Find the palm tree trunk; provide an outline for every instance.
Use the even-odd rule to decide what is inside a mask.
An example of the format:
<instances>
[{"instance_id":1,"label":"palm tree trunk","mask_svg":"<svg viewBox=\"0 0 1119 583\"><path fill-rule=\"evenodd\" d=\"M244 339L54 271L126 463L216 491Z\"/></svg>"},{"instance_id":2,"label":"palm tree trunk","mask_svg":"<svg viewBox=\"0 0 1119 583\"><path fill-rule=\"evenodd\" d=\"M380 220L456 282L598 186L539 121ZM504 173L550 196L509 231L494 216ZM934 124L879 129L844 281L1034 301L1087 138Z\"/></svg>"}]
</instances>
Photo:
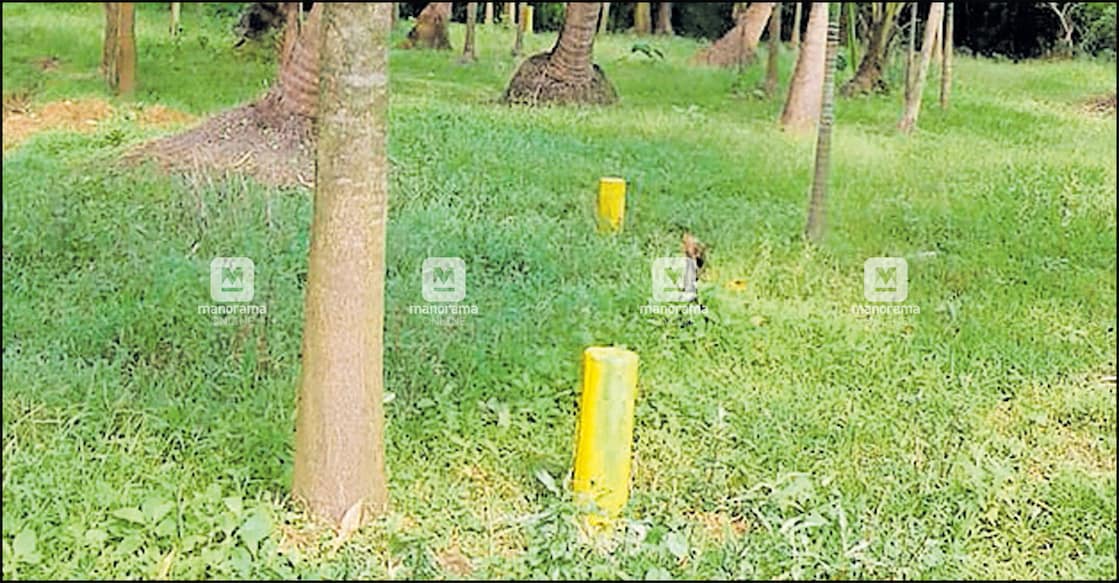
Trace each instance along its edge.
<instances>
[{"instance_id":1,"label":"palm tree trunk","mask_svg":"<svg viewBox=\"0 0 1119 583\"><path fill-rule=\"evenodd\" d=\"M486 2L484 6L484 21L483 21L485 25L492 25L494 21L494 2Z\"/></svg>"},{"instance_id":2,"label":"palm tree trunk","mask_svg":"<svg viewBox=\"0 0 1119 583\"><path fill-rule=\"evenodd\" d=\"M780 123L783 128L798 133L807 131L813 128L820 118L824 79L826 75L826 57L829 14L829 3L813 2L810 9L804 42L796 63L787 98L781 116Z\"/></svg>"},{"instance_id":3,"label":"palm tree trunk","mask_svg":"<svg viewBox=\"0 0 1119 583\"><path fill-rule=\"evenodd\" d=\"M940 88L940 106L944 109L948 109L951 89L952 77L952 63L954 48L954 3L946 3L945 21L943 33L943 53L942 68Z\"/></svg>"},{"instance_id":4,"label":"palm tree trunk","mask_svg":"<svg viewBox=\"0 0 1119 583\"><path fill-rule=\"evenodd\" d=\"M127 95L132 93L135 87L136 69L135 25L135 3L105 3L106 23L105 36L102 57L102 67L108 84L113 93L119 95Z\"/></svg>"},{"instance_id":5,"label":"palm tree trunk","mask_svg":"<svg viewBox=\"0 0 1119 583\"><path fill-rule=\"evenodd\" d=\"M672 12L672 2L659 2L658 7L656 30L656 35L673 35L674 33L671 22Z\"/></svg>"},{"instance_id":6,"label":"palm tree trunk","mask_svg":"<svg viewBox=\"0 0 1119 583\"><path fill-rule=\"evenodd\" d=\"M388 42L391 24L390 4L328 3L324 9L321 71L323 79L318 129L317 178L309 258L300 385L297 404L293 485L293 495L307 503L312 513L338 524L356 518L357 525L388 509L385 473L383 390L383 341L386 213L388 185L386 143L388 94Z\"/></svg>"},{"instance_id":7,"label":"palm tree trunk","mask_svg":"<svg viewBox=\"0 0 1119 583\"><path fill-rule=\"evenodd\" d=\"M778 60L781 43L780 41L781 31L781 8L779 4L772 12L770 17L768 33L769 35L766 74L764 89L767 96L771 96L775 94L778 82Z\"/></svg>"},{"instance_id":8,"label":"palm tree trunk","mask_svg":"<svg viewBox=\"0 0 1119 583\"><path fill-rule=\"evenodd\" d=\"M898 124L899 129L905 133L911 132L916 126L921 104L923 91L931 58L933 45L936 33L936 22L943 17L944 2L933 2L930 8L923 39L920 63L916 72L916 79L910 96L906 101L904 112L902 117Z\"/></svg>"},{"instance_id":9,"label":"palm tree trunk","mask_svg":"<svg viewBox=\"0 0 1119 583\"><path fill-rule=\"evenodd\" d=\"M177 37L180 29L181 2L172 2L170 5L170 19L169 30L172 37Z\"/></svg>"},{"instance_id":10,"label":"palm tree trunk","mask_svg":"<svg viewBox=\"0 0 1119 583\"><path fill-rule=\"evenodd\" d=\"M635 4L634 17L634 32L638 35L647 35L651 33L651 7L649 2L639 2Z\"/></svg>"},{"instance_id":11,"label":"palm tree trunk","mask_svg":"<svg viewBox=\"0 0 1119 583\"><path fill-rule=\"evenodd\" d=\"M772 2L756 2L750 4L745 10L738 13L735 26L710 46L698 52L692 59L697 63L725 67L741 66L752 61L759 41L776 3Z\"/></svg>"},{"instance_id":12,"label":"palm tree trunk","mask_svg":"<svg viewBox=\"0 0 1119 583\"><path fill-rule=\"evenodd\" d=\"M447 50L452 49L447 32L447 24L450 20L452 3L448 2L431 2L425 6L417 17L416 22L401 48L427 48L441 50Z\"/></svg>"},{"instance_id":13,"label":"palm tree trunk","mask_svg":"<svg viewBox=\"0 0 1119 583\"><path fill-rule=\"evenodd\" d=\"M823 232L825 221L825 207L830 164L830 149L831 135L834 119L834 94L836 59L839 37L838 16L842 6L838 3L829 3L826 57L826 65L822 98L822 109L817 134L814 173L805 234L814 244L819 242Z\"/></svg>"},{"instance_id":14,"label":"palm tree trunk","mask_svg":"<svg viewBox=\"0 0 1119 583\"><path fill-rule=\"evenodd\" d=\"M511 103L541 104L558 103L580 103L607 104L617 101L616 92L600 69L593 64L593 44L599 15L601 11L600 3L585 3L569 2L566 7L564 23L555 46L550 52L534 55L522 63L511 80L504 96L504 102Z\"/></svg>"},{"instance_id":15,"label":"palm tree trunk","mask_svg":"<svg viewBox=\"0 0 1119 583\"><path fill-rule=\"evenodd\" d=\"M795 51L799 51L801 42L801 32L802 10L803 2L795 2L794 14L794 18L792 30L791 43Z\"/></svg>"},{"instance_id":16,"label":"palm tree trunk","mask_svg":"<svg viewBox=\"0 0 1119 583\"><path fill-rule=\"evenodd\" d=\"M609 23L610 7L611 3L607 2L603 2L602 7L598 30L598 34L602 35L607 33Z\"/></svg>"},{"instance_id":17,"label":"palm tree trunk","mask_svg":"<svg viewBox=\"0 0 1119 583\"><path fill-rule=\"evenodd\" d=\"M515 34L515 41L514 46L511 52L512 56L520 56L523 51L523 42L526 20L526 8L523 3L518 6L518 16L515 25L516 29Z\"/></svg>"},{"instance_id":18,"label":"palm tree trunk","mask_svg":"<svg viewBox=\"0 0 1119 583\"><path fill-rule=\"evenodd\" d=\"M918 2L912 2L911 6L907 53L906 54L904 100L907 104L910 101L913 89L914 77L916 34L918 22Z\"/></svg>"},{"instance_id":19,"label":"palm tree trunk","mask_svg":"<svg viewBox=\"0 0 1119 583\"><path fill-rule=\"evenodd\" d=\"M503 14L502 25L505 27L511 27L515 24L516 18L516 2L503 2Z\"/></svg>"},{"instance_id":20,"label":"palm tree trunk","mask_svg":"<svg viewBox=\"0 0 1119 583\"><path fill-rule=\"evenodd\" d=\"M459 62L467 63L476 61L475 48L475 26L477 7L476 3L471 2L466 4L466 25L464 47L463 54Z\"/></svg>"}]
</instances>

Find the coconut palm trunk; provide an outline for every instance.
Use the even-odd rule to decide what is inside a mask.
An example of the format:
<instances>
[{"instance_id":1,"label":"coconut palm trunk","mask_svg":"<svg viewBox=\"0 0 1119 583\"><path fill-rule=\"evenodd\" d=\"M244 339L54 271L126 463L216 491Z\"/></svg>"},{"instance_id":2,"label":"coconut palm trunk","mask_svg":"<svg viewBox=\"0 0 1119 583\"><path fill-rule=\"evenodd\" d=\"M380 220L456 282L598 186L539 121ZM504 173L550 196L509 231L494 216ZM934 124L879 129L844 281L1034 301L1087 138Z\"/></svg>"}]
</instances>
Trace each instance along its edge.
<instances>
[{"instance_id":1,"label":"coconut palm trunk","mask_svg":"<svg viewBox=\"0 0 1119 583\"><path fill-rule=\"evenodd\" d=\"M696 63L722 67L735 67L752 62L760 39L772 12L777 3L771 2L754 2L745 9L736 13L735 26L712 44L696 53L692 60Z\"/></svg>"},{"instance_id":2,"label":"coconut palm trunk","mask_svg":"<svg viewBox=\"0 0 1119 583\"><path fill-rule=\"evenodd\" d=\"M795 2L794 11L794 17L791 36L791 45L795 51L799 51L801 40L801 34L802 12L803 2Z\"/></svg>"},{"instance_id":3,"label":"coconut palm trunk","mask_svg":"<svg viewBox=\"0 0 1119 583\"><path fill-rule=\"evenodd\" d=\"M651 13L651 5L647 2L639 2L635 4L634 15L634 32L638 35L647 35L652 32Z\"/></svg>"},{"instance_id":4,"label":"coconut palm trunk","mask_svg":"<svg viewBox=\"0 0 1119 583\"><path fill-rule=\"evenodd\" d=\"M770 18L768 32L769 35L766 74L764 86L764 90L767 96L771 96L775 94L778 82L778 65L780 48L781 44L780 40L781 32L781 7L777 6L772 12Z\"/></svg>"},{"instance_id":5,"label":"coconut palm trunk","mask_svg":"<svg viewBox=\"0 0 1119 583\"><path fill-rule=\"evenodd\" d=\"M451 17L452 2L431 2L425 6L417 17L416 22L401 47L406 49L417 48L424 48L440 50L448 50L452 48L448 36L447 25Z\"/></svg>"},{"instance_id":6,"label":"coconut palm trunk","mask_svg":"<svg viewBox=\"0 0 1119 583\"><path fill-rule=\"evenodd\" d=\"M520 56L523 52L523 42L526 24L527 8L523 3L518 5L519 8L515 25L516 29L515 34L514 46L511 52L512 56Z\"/></svg>"},{"instance_id":7,"label":"coconut palm trunk","mask_svg":"<svg viewBox=\"0 0 1119 583\"><path fill-rule=\"evenodd\" d=\"M113 93L119 95L128 95L134 91L136 75L135 16L135 3L105 3L106 24L102 58L102 67L108 86Z\"/></svg>"},{"instance_id":8,"label":"coconut palm trunk","mask_svg":"<svg viewBox=\"0 0 1119 583\"><path fill-rule=\"evenodd\" d=\"M906 51L905 74L904 99L907 104L911 98L913 89L914 79L916 38L918 23L918 13L919 3L911 2L910 21L908 29L908 46Z\"/></svg>"},{"instance_id":9,"label":"coconut palm trunk","mask_svg":"<svg viewBox=\"0 0 1119 583\"><path fill-rule=\"evenodd\" d=\"M463 54L459 61L463 63L470 63L476 61L475 46L475 31L477 3L467 3L466 10L465 36Z\"/></svg>"},{"instance_id":10,"label":"coconut palm trunk","mask_svg":"<svg viewBox=\"0 0 1119 583\"><path fill-rule=\"evenodd\" d=\"M940 106L944 109L948 109L952 82L954 42L953 38L954 30L954 3L946 3L943 34L943 54L941 79L940 88Z\"/></svg>"},{"instance_id":11,"label":"coconut palm trunk","mask_svg":"<svg viewBox=\"0 0 1119 583\"><path fill-rule=\"evenodd\" d=\"M673 35L674 33L671 22L672 16L672 2L658 2L657 20L655 32L658 35Z\"/></svg>"},{"instance_id":12,"label":"coconut palm trunk","mask_svg":"<svg viewBox=\"0 0 1119 583\"><path fill-rule=\"evenodd\" d=\"M617 101L616 92L600 69L592 63L593 46L600 9L599 3L580 3L572 2L567 4L564 23L555 46L550 52L534 55L521 64L511 80L504 96L504 101L508 103L545 104L579 103L608 104Z\"/></svg>"},{"instance_id":13,"label":"coconut palm trunk","mask_svg":"<svg viewBox=\"0 0 1119 583\"><path fill-rule=\"evenodd\" d=\"M602 3L601 15L598 27L598 34L602 35L607 33L609 24L610 9L611 3L607 2Z\"/></svg>"},{"instance_id":14,"label":"coconut palm trunk","mask_svg":"<svg viewBox=\"0 0 1119 583\"><path fill-rule=\"evenodd\" d=\"M327 3L322 15L321 78L317 132L318 152L302 349L302 367L297 404L293 480L293 495L306 503L314 515L352 528L386 510L388 499L385 475L383 391L383 330L388 159L386 149L388 90L388 41L391 28L391 6L383 3Z\"/></svg>"},{"instance_id":15,"label":"coconut palm trunk","mask_svg":"<svg viewBox=\"0 0 1119 583\"><path fill-rule=\"evenodd\" d=\"M822 88L826 74L826 57L829 14L829 3L820 3L814 2L811 6L803 46L798 56L780 120L781 126L787 130L798 133L806 132L814 128L820 117L821 109Z\"/></svg>"},{"instance_id":16,"label":"coconut palm trunk","mask_svg":"<svg viewBox=\"0 0 1119 583\"><path fill-rule=\"evenodd\" d=\"M818 243L822 237L825 220L825 207L830 166L830 149L832 128L834 123L834 94L836 59L839 39L839 15L841 8L839 3L829 3L828 11L826 58L824 81L822 92L822 108L817 133L817 141L815 155L815 165L805 233L809 240Z\"/></svg>"},{"instance_id":17,"label":"coconut palm trunk","mask_svg":"<svg viewBox=\"0 0 1119 583\"><path fill-rule=\"evenodd\" d=\"M903 115L897 127L904 133L910 133L916 126L921 106L923 92L936 35L936 22L943 17L944 2L933 2L930 7L923 38L920 61L917 67L914 83L910 94L906 100Z\"/></svg>"},{"instance_id":18,"label":"coconut palm trunk","mask_svg":"<svg viewBox=\"0 0 1119 583\"><path fill-rule=\"evenodd\" d=\"M903 3L889 2L887 3L875 3L872 10L867 47L854 76L841 87L841 95L850 96L880 91L885 91L887 87L883 79L883 73L896 19Z\"/></svg>"},{"instance_id":19,"label":"coconut palm trunk","mask_svg":"<svg viewBox=\"0 0 1119 583\"><path fill-rule=\"evenodd\" d=\"M494 21L494 2L485 2L484 5L484 18L483 23L486 25L492 25Z\"/></svg>"}]
</instances>

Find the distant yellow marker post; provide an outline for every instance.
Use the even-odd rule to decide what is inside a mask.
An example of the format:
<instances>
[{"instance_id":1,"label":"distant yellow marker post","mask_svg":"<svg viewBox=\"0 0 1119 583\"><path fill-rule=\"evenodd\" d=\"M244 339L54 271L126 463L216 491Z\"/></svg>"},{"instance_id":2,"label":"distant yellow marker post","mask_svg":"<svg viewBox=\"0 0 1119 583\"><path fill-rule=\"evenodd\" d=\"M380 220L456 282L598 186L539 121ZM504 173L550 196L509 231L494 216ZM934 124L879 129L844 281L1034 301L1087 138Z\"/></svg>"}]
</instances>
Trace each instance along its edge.
<instances>
[{"instance_id":1,"label":"distant yellow marker post","mask_svg":"<svg viewBox=\"0 0 1119 583\"><path fill-rule=\"evenodd\" d=\"M613 177L604 177L600 179L596 210L598 229L603 232L619 232L623 229L626 201L626 183L624 179Z\"/></svg>"},{"instance_id":2,"label":"distant yellow marker post","mask_svg":"<svg viewBox=\"0 0 1119 583\"><path fill-rule=\"evenodd\" d=\"M587 517L590 524L602 526L618 516L628 500L631 473L632 439L637 388L638 355L631 351L615 347L588 347L583 354L583 384L576 436L573 488L577 501L582 504L593 502L599 512Z\"/></svg>"}]
</instances>

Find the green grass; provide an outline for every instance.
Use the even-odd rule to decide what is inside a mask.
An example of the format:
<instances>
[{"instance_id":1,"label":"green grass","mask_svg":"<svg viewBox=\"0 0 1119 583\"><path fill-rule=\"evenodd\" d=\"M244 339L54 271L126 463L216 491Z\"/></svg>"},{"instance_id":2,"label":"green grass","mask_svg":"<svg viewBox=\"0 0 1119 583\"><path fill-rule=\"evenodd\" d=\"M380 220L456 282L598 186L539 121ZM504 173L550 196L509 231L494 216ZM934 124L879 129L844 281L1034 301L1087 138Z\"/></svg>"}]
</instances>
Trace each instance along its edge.
<instances>
[{"instance_id":1,"label":"green grass","mask_svg":"<svg viewBox=\"0 0 1119 583\"><path fill-rule=\"evenodd\" d=\"M801 242L814 144L784 135L774 125L781 103L751 97L762 67L737 75L687 65L694 41L650 40L667 55L662 63L627 57L633 37L599 38L595 54L623 98L614 108L530 110L494 103L515 67L508 30L482 28L477 65L457 65L457 54L393 51L390 155L392 162L386 310L387 438L391 513L335 550L327 535L288 550L307 522L288 498L311 201L308 190L273 190L248 181L169 177L112 163L122 150L164 131L140 126L123 111L90 133L42 132L3 155L3 577L456 577L454 556L470 558L473 577L1116 578L1116 388L1094 380L1116 369L1116 118L1083 115L1080 100L1115 89L1114 64L1083 62L1010 64L959 58L952 109L940 111L932 81L915 136L896 135L897 95L839 102L826 239L816 248ZM579 539L563 480L571 463L580 350L591 344L626 345L642 355L633 491L620 535L596 545ZM185 4L181 40L167 38L163 7L139 10L139 100L206 115L260 95L274 70L268 45L232 50L231 20ZM96 70L101 19L98 5L3 5L3 91L29 91L34 104L86 95L107 98ZM701 291L712 321L644 317L650 259L678 252L678 224L687 225L712 246ZM218 255L246 255L257 262L256 301L268 305L267 317L241 327L214 327L196 308L209 300L208 261ZM465 257L476 315L448 328L406 311L421 299L419 266L427 255ZM909 258L910 296L920 315L861 317L863 260L880 254ZM611 239L595 235L590 211L597 178L620 175L631 182L626 232ZM60 68L42 74L28 60L47 55L61 59ZM555 37L533 34L526 48L543 51ZM736 294L724 284L741 277L748 289ZM542 471L561 484L556 492L536 476Z\"/></svg>"}]
</instances>

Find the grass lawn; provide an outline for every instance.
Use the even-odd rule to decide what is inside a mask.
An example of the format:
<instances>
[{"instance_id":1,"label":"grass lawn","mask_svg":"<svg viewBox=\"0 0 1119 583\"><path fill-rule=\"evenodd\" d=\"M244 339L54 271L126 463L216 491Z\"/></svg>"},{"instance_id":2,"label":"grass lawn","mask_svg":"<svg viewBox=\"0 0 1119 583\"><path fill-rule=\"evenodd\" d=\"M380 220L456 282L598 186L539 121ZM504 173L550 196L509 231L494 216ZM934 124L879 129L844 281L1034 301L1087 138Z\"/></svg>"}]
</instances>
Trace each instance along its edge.
<instances>
[{"instance_id":1,"label":"grass lawn","mask_svg":"<svg viewBox=\"0 0 1119 583\"><path fill-rule=\"evenodd\" d=\"M165 5L141 5L138 14L139 88L132 101L110 99L97 72L103 18L99 4L33 6L3 4L3 82L6 134L9 96L33 109L64 100L106 100L113 109L98 122L30 134L3 154L3 577L8 578L269 577L1116 578L1116 386L1098 380L1116 367L1116 119L1083 112L1083 101L1116 88L1115 63L957 60L952 108L939 110L933 74L916 135L898 136L899 95L838 102L827 234L818 248L801 241L814 143L783 134L774 123L782 103L754 96L763 66L737 73L688 66L694 41L653 39L664 61L629 54L635 37L600 36L595 56L622 96L619 106L597 109L523 109L495 103L515 67L511 30L480 26L478 64L459 66L456 53L393 50L391 66L391 182L385 349L390 514L342 544L312 527L288 498L311 206L310 190L268 188L247 180L175 176L115 164L117 156L140 142L186 126L143 122L155 105L201 117L259 96L275 72L271 44L233 48L233 16L185 3L181 38L167 36ZM641 354L632 495L616 535L592 543L580 538L566 481L571 464L581 350L594 344L621 344ZM678 252L682 225L711 246L700 291L710 319L645 315L651 259ZM268 312L241 325L216 327L197 307L209 303L209 262L215 256L248 256L256 262L256 299ZM420 265L427 256L462 256L468 265L468 301L480 312L448 326L407 311L421 300ZM877 255L908 258L910 315L860 315L863 260ZM624 235L596 235L591 211L597 179L606 174L628 178L631 196ZM550 48L554 34L527 37L529 53ZM784 52L782 80L790 75L792 55Z\"/></svg>"}]
</instances>

